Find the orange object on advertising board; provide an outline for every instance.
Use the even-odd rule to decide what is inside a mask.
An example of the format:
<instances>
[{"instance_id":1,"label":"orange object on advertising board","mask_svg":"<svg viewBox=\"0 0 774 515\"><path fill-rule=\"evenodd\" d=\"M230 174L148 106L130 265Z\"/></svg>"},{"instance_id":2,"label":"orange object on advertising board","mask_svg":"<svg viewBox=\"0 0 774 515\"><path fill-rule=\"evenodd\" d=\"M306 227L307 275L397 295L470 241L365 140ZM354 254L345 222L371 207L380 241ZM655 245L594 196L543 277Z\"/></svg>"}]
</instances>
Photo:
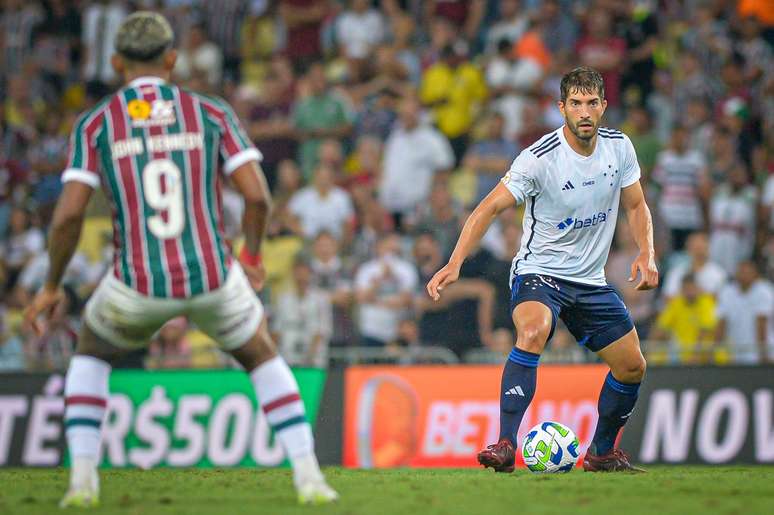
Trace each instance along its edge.
<instances>
[{"instance_id":1,"label":"orange object on advertising board","mask_svg":"<svg viewBox=\"0 0 774 515\"><path fill-rule=\"evenodd\" d=\"M502 366L418 366L412 367L374 366L350 367L345 374L345 410L343 464L350 467L375 468L406 466L411 467L477 467L476 455L481 448L496 441L499 433L499 397ZM541 421L554 420L569 426L575 431L581 443L580 449L583 454L589 445L596 424L598 395L608 368L602 365L546 365L539 368L537 392L519 430L520 442L529 428ZM517 465L524 465L517 452Z\"/></svg>"}]
</instances>

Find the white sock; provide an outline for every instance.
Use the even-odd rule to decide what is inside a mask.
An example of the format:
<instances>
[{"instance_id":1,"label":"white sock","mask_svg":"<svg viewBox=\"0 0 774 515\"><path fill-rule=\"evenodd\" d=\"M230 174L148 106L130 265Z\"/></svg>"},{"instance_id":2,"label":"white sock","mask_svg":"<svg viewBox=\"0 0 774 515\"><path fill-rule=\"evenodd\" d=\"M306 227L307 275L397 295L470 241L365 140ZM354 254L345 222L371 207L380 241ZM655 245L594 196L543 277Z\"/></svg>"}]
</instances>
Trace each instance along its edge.
<instances>
[{"instance_id":1,"label":"white sock","mask_svg":"<svg viewBox=\"0 0 774 515\"><path fill-rule=\"evenodd\" d=\"M311 428L306 419L303 403L299 395L297 383L288 366L282 357L278 356L267 361L251 372L250 376L260 403L270 425L274 430L277 437L292 465L296 481L322 477L314 452L314 442Z\"/></svg>"},{"instance_id":2,"label":"white sock","mask_svg":"<svg viewBox=\"0 0 774 515\"><path fill-rule=\"evenodd\" d=\"M65 419L66 435L73 468L72 480L74 485L77 478L83 476L90 467L96 470L101 440L101 425L104 419L109 392L108 381L111 368L106 362L90 356L76 355L71 359L65 382Z\"/></svg>"}]
</instances>

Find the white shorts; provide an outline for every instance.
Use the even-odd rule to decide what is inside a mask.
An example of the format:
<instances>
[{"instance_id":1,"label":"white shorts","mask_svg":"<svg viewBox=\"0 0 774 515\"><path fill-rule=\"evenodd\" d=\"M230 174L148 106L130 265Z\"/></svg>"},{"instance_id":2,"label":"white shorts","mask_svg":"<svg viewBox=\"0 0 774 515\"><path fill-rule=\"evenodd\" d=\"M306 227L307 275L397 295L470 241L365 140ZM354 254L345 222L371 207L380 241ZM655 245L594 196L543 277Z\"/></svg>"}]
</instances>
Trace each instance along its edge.
<instances>
[{"instance_id":1,"label":"white shorts","mask_svg":"<svg viewBox=\"0 0 774 515\"><path fill-rule=\"evenodd\" d=\"M224 349L233 350L245 344L256 332L263 318L264 309L252 288L240 265L234 261L231 265L226 282L218 289L187 299L149 297L142 295L119 280L110 271L101 281L85 307L85 321L96 334L111 344L124 349L135 349L147 346L155 332L170 319L180 316L186 316Z\"/></svg>"}]
</instances>

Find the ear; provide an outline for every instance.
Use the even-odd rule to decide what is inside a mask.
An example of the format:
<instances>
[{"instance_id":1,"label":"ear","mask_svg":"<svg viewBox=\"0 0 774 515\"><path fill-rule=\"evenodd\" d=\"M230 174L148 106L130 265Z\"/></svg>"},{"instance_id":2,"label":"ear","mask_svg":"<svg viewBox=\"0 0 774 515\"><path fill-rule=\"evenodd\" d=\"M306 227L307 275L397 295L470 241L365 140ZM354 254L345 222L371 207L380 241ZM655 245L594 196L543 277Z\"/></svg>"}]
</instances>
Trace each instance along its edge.
<instances>
[{"instance_id":1,"label":"ear","mask_svg":"<svg viewBox=\"0 0 774 515\"><path fill-rule=\"evenodd\" d=\"M125 60L118 54L116 53L111 56L111 64L117 75L122 76L126 69Z\"/></svg>"},{"instance_id":2,"label":"ear","mask_svg":"<svg viewBox=\"0 0 774 515\"><path fill-rule=\"evenodd\" d=\"M565 116L565 104L562 100L558 100L560 101L557 101L557 105L563 117Z\"/></svg>"},{"instance_id":3,"label":"ear","mask_svg":"<svg viewBox=\"0 0 774 515\"><path fill-rule=\"evenodd\" d=\"M174 69L177 58L177 51L174 49L170 49L165 52L163 59L163 63L165 70L170 72Z\"/></svg>"}]
</instances>

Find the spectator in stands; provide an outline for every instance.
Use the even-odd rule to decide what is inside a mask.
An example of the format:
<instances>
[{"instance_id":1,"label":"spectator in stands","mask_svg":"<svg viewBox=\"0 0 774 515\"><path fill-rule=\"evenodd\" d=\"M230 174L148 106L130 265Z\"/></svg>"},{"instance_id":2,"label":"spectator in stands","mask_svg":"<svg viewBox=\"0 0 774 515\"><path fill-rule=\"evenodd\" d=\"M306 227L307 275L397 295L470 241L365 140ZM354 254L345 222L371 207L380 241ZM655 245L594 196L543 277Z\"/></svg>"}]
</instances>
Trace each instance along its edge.
<instances>
[{"instance_id":1,"label":"spectator in stands","mask_svg":"<svg viewBox=\"0 0 774 515\"><path fill-rule=\"evenodd\" d=\"M356 332L351 312L353 305L353 283L352 272L341 257L338 242L331 233L323 231L318 234L314 241L312 248L312 256L309 263L312 271L312 283L314 287L327 294L332 307L333 315L333 322L331 338L331 345L336 346L356 344Z\"/></svg>"},{"instance_id":2,"label":"spectator in stands","mask_svg":"<svg viewBox=\"0 0 774 515\"><path fill-rule=\"evenodd\" d=\"M687 259L674 264L667 272L664 279L662 293L667 300L678 295L684 277L689 274L693 275L696 282L702 292L716 296L720 290L725 284L729 275L720 265L711 259L709 240L705 232L700 231L690 235L686 243Z\"/></svg>"},{"instance_id":3,"label":"spectator in stands","mask_svg":"<svg viewBox=\"0 0 774 515\"><path fill-rule=\"evenodd\" d=\"M433 127L420 123L419 103L413 98L402 99L399 109L399 123L390 135L385 144L383 170L379 194L380 201L395 218L397 227L401 227L402 218L413 211L428 198L434 175L439 172L451 169L454 163L454 157L447 139Z\"/></svg>"},{"instance_id":4,"label":"spectator in stands","mask_svg":"<svg viewBox=\"0 0 774 515\"><path fill-rule=\"evenodd\" d=\"M623 123L623 130L627 134L634 145L644 181L645 187L647 187L659 153L661 150L661 145L656 134L653 130L651 116L647 109L641 106L631 106L628 111L628 115L626 119Z\"/></svg>"},{"instance_id":5,"label":"spectator in stands","mask_svg":"<svg viewBox=\"0 0 774 515\"><path fill-rule=\"evenodd\" d=\"M9 323L7 311L4 306L0 303L0 373L5 372L15 372L25 370L25 363L22 339L9 327Z\"/></svg>"},{"instance_id":6,"label":"spectator in stands","mask_svg":"<svg viewBox=\"0 0 774 515\"><path fill-rule=\"evenodd\" d=\"M676 126L672 132L670 148L659 153L653 178L661 189L658 205L660 214L671 234L671 250L680 252L685 246L685 242L690 234L701 229L704 225L704 215L710 191L710 185L707 179L706 163L700 153L688 148L688 133L684 126Z\"/></svg>"},{"instance_id":7,"label":"spectator in stands","mask_svg":"<svg viewBox=\"0 0 774 515\"><path fill-rule=\"evenodd\" d=\"M758 195L757 188L749 183L747 167L739 161L731 172L726 182L716 189L710 203L709 211L710 223L710 254L713 260L722 266L728 274L733 274L739 263L752 258L756 236L756 214Z\"/></svg>"},{"instance_id":8,"label":"spectator in stands","mask_svg":"<svg viewBox=\"0 0 774 515\"><path fill-rule=\"evenodd\" d=\"M449 140L455 156L455 162L459 162L464 154L468 143L468 133L472 126L475 113L488 94L485 80L480 70L468 60L468 44L463 40L458 40L453 44L442 49L439 60L424 72L420 88L420 98L423 104L432 108L435 122L440 130Z\"/></svg>"},{"instance_id":9,"label":"spectator in stands","mask_svg":"<svg viewBox=\"0 0 774 515\"><path fill-rule=\"evenodd\" d=\"M31 216L24 208L16 206L13 210L10 217L8 237L2 243L0 247L0 260L6 276L5 293L12 291L24 267L38 254L44 251L45 239L43 232L39 228L32 225Z\"/></svg>"},{"instance_id":10,"label":"spectator in stands","mask_svg":"<svg viewBox=\"0 0 774 515\"><path fill-rule=\"evenodd\" d=\"M287 29L287 40L286 51L292 62L300 64L301 66L308 65L321 56L321 25L331 11L331 2L327 0L281 0L279 8L280 15L284 22Z\"/></svg>"},{"instance_id":11,"label":"spectator in stands","mask_svg":"<svg viewBox=\"0 0 774 515\"><path fill-rule=\"evenodd\" d=\"M463 163L465 167L472 170L476 173L477 191L474 201L475 205L486 196L497 184L520 151L519 147L510 139L505 137L504 133L505 119L500 113L493 112L486 118L486 136L479 141L473 144L466 154Z\"/></svg>"},{"instance_id":12,"label":"spectator in stands","mask_svg":"<svg viewBox=\"0 0 774 515\"><path fill-rule=\"evenodd\" d=\"M305 178L310 178L317 160L320 144L326 138L344 138L350 135L352 127L352 114L343 99L329 89L323 65L319 63L311 65L304 79L303 84L299 85L299 97L296 101L293 111L293 122L296 134L300 142L299 153L299 162Z\"/></svg>"},{"instance_id":13,"label":"spectator in stands","mask_svg":"<svg viewBox=\"0 0 774 515\"><path fill-rule=\"evenodd\" d=\"M491 346L495 293L494 287L485 279L479 276L462 278L444 290L444 298L439 301L433 301L421 289L414 304L420 317L420 333L423 341L449 348L461 356L479 342L483 346ZM421 284L426 284L437 270L442 266L446 259L441 253L441 248L431 234L423 233L416 238L414 248L414 257Z\"/></svg>"},{"instance_id":14,"label":"spectator in stands","mask_svg":"<svg viewBox=\"0 0 774 515\"><path fill-rule=\"evenodd\" d=\"M293 225L296 233L308 239L313 239L320 231L328 231L337 238L349 240L352 234L354 212L350 196L347 192L334 184L335 172L329 165L319 164L315 171L313 184L298 191L292 196L288 205L290 212L297 220Z\"/></svg>"},{"instance_id":15,"label":"spectator in stands","mask_svg":"<svg viewBox=\"0 0 774 515\"><path fill-rule=\"evenodd\" d=\"M312 269L305 259L297 259L293 266L293 287L278 298L273 326L277 334L278 348L281 354L291 366L313 367L325 369L328 365L328 349L332 331L332 311L329 296L312 285Z\"/></svg>"},{"instance_id":16,"label":"spectator in stands","mask_svg":"<svg viewBox=\"0 0 774 515\"><path fill-rule=\"evenodd\" d=\"M114 42L116 34L121 23L128 14L125 3L117 0L101 0L91 3L82 11L82 50L85 56L82 60L84 81L86 81L87 93L95 101L108 94L117 78L111 64L110 60L114 52Z\"/></svg>"},{"instance_id":17,"label":"spectator in stands","mask_svg":"<svg viewBox=\"0 0 774 515\"><path fill-rule=\"evenodd\" d=\"M440 249L443 258L448 258L451 254L459 232L461 208L452 197L446 182L438 181L432 188L428 202L419 206L417 210L416 217L412 224L416 232L432 234Z\"/></svg>"},{"instance_id":18,"label":"spectator in stands","mask_svg":"<svg viewBox=\"0 0 774 515\"><path fill-rule=\"evenodd\" d=\"M721 126L715 126L711 138L710 148L707 156L708 162L708 175L713 188L724 183L740 159L736 147L736 142L733 134L728 128Z\"/></svg>"},{"instance_id":19,"label":"spectator in stands","mask_svg":"<svg viewBox=\"0 0 774 515\"><path fill-rule=\"evenodd\" d=\"M521 0L500 0L498 7L499 10L497 20L488 30L486 37L487 41L486 50L489 54L496 52L500 42L505 41L509 44L510 48L516 43L527 30L529 23L528 11L522 8L522 4Z\"/></svg>"},{"instance_id":20,"label":"spectator in stands","mask_svg":"<svg viewBox=\"0 0 774 515\"><path fill-rule=\"evenodd\" d=\"M43 223L47 224L53 212L54 206L62 188L60 175L66 164L68 140L61 132L62 118L57 112L53 112L40 122L40 136L28 150L28 161L33 173L31 179L31 195L37 207L39 215Z\"/></svg>"},{"instance_id":21,"label":"spectator in stands","mask_svg":"<svg viewBox=\"0 0 774 515\"><path fill-rule=\"evenodd\" d=\"M365 60L371 55L373 48L381 43L385 37L385 22L379 10L372 8L370 0L349 0L348 7L337 16L335 23L335 41L341 48L342 54L348 58L357 61L360 66L366 65Z\"/></svg>"},{"instance_id":22,"label":"spectator in stands","mask_svg":"<svg viewBox=\"0 0 774 515\"><path fill-rule=\"evenodd\" d=\"M671 341L674 346L674 351L681 362L690 363L709 363L712 343L716 324L715 299L711 294L702 292L694 276L689 273L682 277L680 293L670 299L663 310L659 315L651 335L652 340Z\"/></svg>"},{"instance_id":23,"label":"spectator in stands","mask_svg":"<svg viewBox=\"0 0 774 515\"><path fill-rule=\"evenodd\" d=\"M631 285L629 278L631 274L631 264L639 252L637 245L628 228L627 224L619 222L616 231L614 242L605 269L605 273L608 283L615 287L629 310L640 338L645 341L648 337L655 310L655 300L656 294L655 290L645 291L636 291Z\"/></svg>"},{"instance_id":24,"label":"spectator in stands","mask_svg":"<svg viewBox=\"0 0 774 515\"><path fill-rule=\"evenodd\" d=\"M188 324L186 317L178 317L167 322L158 332L150 346L146 364L147 368L162 369L182 369L191 367L192 354L190 344L187 338Z\"/></svg>"},{"instance_id":25,"label":"spectator in stands","mask_svg":"<svg viewBox=\"0 0 774 515\"><path fill-rule=\"evenodd\" d=\"M400 240L397 234L389 233L378 241L376 258L361 265L355 276L355 294L359 307L358 321L362 344L368 346L382 346L396 338L399 323L405 312L411 312L413 296L418 284L418 277L413 264L400 256Z\"/></svg>"},{"instance_id":26,"label":"spectator in stands","mask_svg":"<svg viewBox=\"0 0 774 515\"><path fill-rule=\"evenodd\" d=\"M621 113L617 110L621 103L621 76L626 54L626 40L614 34L613 30L611 14L603 9L598 9L586 21L587 26L584 35L579 39L576 50L582 65L592 67L601 73L604 81L605 95L608 105L605 115L606 119L616 121Z\"/></svg>"},{"instance_id":27,"label":"spectator in stands","mask_svg":"<svg viewBox=\"0 0 774 515\"><path fill-rule=\"evenodd\" d=\"M760 277L756 264L750 260L739 263L735 281L721 289L718 298L717 317L719 321L716 333L716 342L728 344L737 362L744 363L770 363L774 358L774 331L772 327L774 316L774 291L770 282Z\"/></svg>"},{"instance_id":28,"label":"spectator in stands","mask_svg":"<svg viewBox=\"0 0 774 515\"><path fill-rule=\"evenodd\" d=\"M180 80L189 84L190 88L198 91L214 91L221 82L223 71L223 52L216 44L208 39L206 28L206 24L198 24L191 27L184 45L177 50L177 59L173 73Z\"/></svg>"},{"instance_id":29,"label":"spectator in stands","mask_svg":"<svg viewBox=\"0 0 774 515\"><path fill-rule=\"evenodd\" d=\"M0 31L3 35L2 41L2 56L0 60L3 64L0 70L0 79L6 79L8 75L19 72L28 60L33 47L33 30L43 18L43 14L36 2L28 2L24 0L6 0L0 20Z\"/></svg>"},{"instance_id":30,"label":"spectator in stands","mask_svg":"<svg viewBox=\"0 0 774 515\"><path fill-rule=\"evenodd\" d=\"M504 126L503 130L506 137L511 140L525 133L525 129L532 120L525 119L526 111L533 100L529 95L538 85L544 74L543 68L539 62L528 57L520 58L515 51L513 45L505 39L497 43L496 54L490 60L486 67L485 74L486 82L493 100L491 106L504 117Z\"/></svg>"},{"instance_id":31,"label":"spectator in stands","mask_svg":"<svg viewBox=\"0 0 774 515\"><path fill-rule=\"evenodd\" d=\"M262 166L271 190L275 191L279 163L285 160L292 159L296 153L296 144L291 116L291 105L292 99L285 90L285 86L281 78L275 72L270 70L263 81L263 87L258 101L252 107L250 111L249 135L263 154Z\"/></svg>"}]
</instances>

